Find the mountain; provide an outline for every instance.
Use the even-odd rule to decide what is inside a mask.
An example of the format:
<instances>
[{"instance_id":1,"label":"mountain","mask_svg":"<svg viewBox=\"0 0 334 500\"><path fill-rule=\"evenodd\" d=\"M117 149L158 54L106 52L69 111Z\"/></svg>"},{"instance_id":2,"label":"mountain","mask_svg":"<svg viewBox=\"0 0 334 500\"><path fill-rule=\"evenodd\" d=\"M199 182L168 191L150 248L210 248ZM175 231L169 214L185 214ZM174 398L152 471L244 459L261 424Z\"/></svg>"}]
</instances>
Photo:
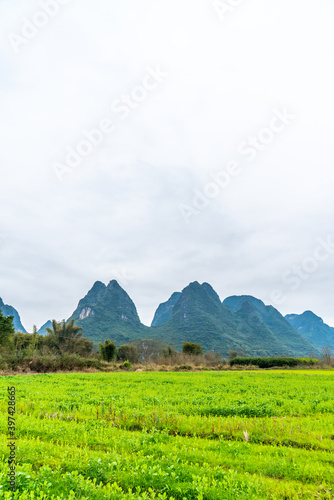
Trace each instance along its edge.
<instances>
[{"instance_id":1,"label":"mountain","mask_svg":"<svg viewBox=\"0 0 334 500\"><path fill-rule=\"evenodd\" d=\"M226 356L232 349L247 355L260 356L295 356L307 356L316 349L313 345L292 328L286 319L272 306L266 306L262 301L251 296L239 296L228 297L222 304L218 295L209 284L193 282L180 293L176 291L167 302L160 304L155 314L151 329L150 336L163 339L177 348L182 348L182 341L200 342L206 350L213 350Z\"/></svg>"},{"instance_id":2,"label":"mountain","mask_svg":"<svg viewBox=\"0 0 334 500\"><path fill-rule=\"evenodd\" d=\"M42 335L46 335L47 333L46 328L51 328L52 330L52 321L51 320L47 321L38 331L38 334Z\"/></svg>"},{"instance_id":3,"label":"mountain","mask_svg":"<svg viewBox=\"0 0 334 500\"><path fill-rule=\"evenodd\" d=\"M183 289L182 293L175 294L165 303L160 305L155 315L154 323L158 323L157 327L152 325L150 335L156 338L163 338L166 342L170 343L178 349L182 348L182 342L187 341L201 343L206 350L212 350L226 354L229 349L242 349L242 345L236 334L238 327L238 321L233 312L227 307L222 305L218 295L209 284L205 283L201 285L197 282L193 282Z\"/></svg>"},{"instance_id":4,"label":"mountain","mask_svg":"<svg viewBox=\"0 0 334 500\"><path fill-rule=\"evenodd\" d=\"M181 292L174 292L168 301L161 304L159 306L155 313L151 326L158 326L167 322L172 317L173 313L173 308L181 296Z\"/></svg>"},{"instance_id":5,"label":"mountain","mask_svg":"<svg viewBox=\"0 0 334 500\"><path fill-rule=\"evenodd\" d=\"M75 319L75 324L82 327L83 335L96 343L108 339L112 339L118 345L134 340L148 337L149 328L143 325L140 321L135 305L126 292L120 286L114 279L107 286L98 280L84 298L80 300L77 308L69 319Z\"/></svg>"},{"instance_id":6,"label":"mountain","mask_svg":"<svg viewBox=\"0 0 334 500\"><path fill-rule=\"evenodd\" d=\"M212 350L227 356L232 349L246 355L263 356L307 356L323 345L333 345L333 329L324 324L322 320L308 311L301 316L289 315L287 320L274 307L265 305L261 300L246 295L229 297L222 302L213 288L207 283L200 284L196 281L191 283L180 292L173 293L169 299L157 308L150 328L141 323L135 305L127 293L114 279L107 286L98 280L80 302L68 321L74 318L75 324L82 327L84 335L97 344L109 338L118 345L136 340L153 339L162 340L180 350L184 341L201 343L205 350ZM25 332L16 309L6 305L0 300L0 308L6 316L13 315L15 330ZM51 326L51 322L47 322L38 330L41 335L46 334L46 328Z\"/></svg>"},{"instance_id":7,"label":"mountain","mask_svg":"<svg viewBox=\"0 0 334 500\"><path fill-rule=\"evenodd\" d=\"M310 311L305 311L302 315L292 314L285 315L285 317L292 327L313 344L320 349L323 347L328 346L334 349L334 328L324 323L322 319Z\"/></svg>"},{"instance_id":8,"label":"mountain","mask_svg":"<svg viewBox=\"0 0 334 500\"><path fill-rule=\"evenodd\" d=\"M235 311L239 321L239 331L242 336L244 345L248 346L248 351L254 356L279 356L283 354L289 356L293 355L293 351L289 349L278 340L273 332L263 320L259 314L257 308L249 301L241 302L240 309Z\"/></svg>"},{"instance_id":9,"label":"mountain","mask_svg":"<svg viewBox=\"0 0 334 500\"><path fill-rule=\"evenodd\" d=\"M21 322L21 320L19 314L16 309L11 306L4 304L3 300L0 297L0 309L4 315L4 316L8 317L9 316L13 316L14 318L13 322L15 330L15 331L19 331L25 333L27 333Z\"/></svg>"},{"instance_id":10,"label":"mountain","mask_svg":"<svg viewBox=\"0 0 334 500\"><path fill-rule=\"evenodd\" d=\"M243 296L232 296L225 299L223 303L231 309L237 312L242 310L243 305L246 301L252 306L254 314L258 317L262 325L265 325L270 331L274 337L281 345L283 350L282 350L281 354L300 356L309 356L311 352L316 352L315 346L294 329L288 321L283 317L279 311L272 306L267 306L260 300L251 296L245 295ZM270 341L268 337L269 346L270 345ZM279 355L278 351L275 355Z\"/></svg>"}]
</instances>

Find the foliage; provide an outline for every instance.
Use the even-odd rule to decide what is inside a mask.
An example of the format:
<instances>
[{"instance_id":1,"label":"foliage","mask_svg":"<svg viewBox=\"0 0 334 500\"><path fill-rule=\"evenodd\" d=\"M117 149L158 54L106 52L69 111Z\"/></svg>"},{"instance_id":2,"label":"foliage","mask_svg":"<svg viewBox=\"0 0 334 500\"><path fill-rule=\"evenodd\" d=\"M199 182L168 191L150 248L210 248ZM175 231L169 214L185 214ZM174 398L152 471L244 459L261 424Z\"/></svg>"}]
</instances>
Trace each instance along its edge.
<instances>
[{"instance_id":1,"label":"foliage","mask_svg":"<svg viewBox=\"0 0 334 500\"><path fill-rule=\"evenodd\" d=\"M8 441L7 430L7 400L0 399L0 453L2 457L0 468L0 500L7 500L119 500L218 500L298 500L334 499L332 471L334 414L333 371L291 371L277 370L263 372L146 373L78 374L47 374L25 377L0 377L0 393L5 394L8 386L15 385L19 396L17 403L19 450L17 457L17 490L14 495L8 491L7 474Z\"/></svg>"},{"instance_id":2,"label":"foliage","mask_svg":"<svg viewBox=\"0 0 334 500\"><path fill-rule=\"evenodd\" d=\"M157 359L163 352L166 347L164 340L160 339L145 339L143 340L135 340L130 344L133 345L137 348L139 355L140 361L145 363L150 362L155 362Z\"/></svg>"},{"instance_id":3,"label":"foliage","mask_svg":"<svg viewBox=\"0 0 334 500\"><path fill-rule=\"evenodd\" d=\"M174 349L169 345L168 345L163 349L162 354L165 358L171 357L173 356L178 352Z\"/></svg>"},{"instance_id":4,"label":"foliage","mask_svg":"<svg viewBox=\"0 0 334 500\"><path fill-rule=\"evenodd\" d=\"M187 342L183 342L182 352L185 354L194 355L199 355L203 354L203 348L201 344L197 343Z\"/></svg>"},{"instance_id":5,"label":"foliage","mask_svg":"<svg viewBox=\"0 0 334 500\"><path fill-rule=\"evenodd\" d=\"M112 342L108 339L107 341L106 339L103 345L100 341L99 345L100 351L102 358L108 362L112 361L116 358L117 350L114 342Z\"/></svg>"},{"instance_id":6,"label":"foliage","mask_svg":"<svg viewBox=\"0 0 334 500\"><path fill-rule=\"evenodd\" d=\"M0 309L0 348L4 348L8 347L10 343L11 337L15 332L13 324L13 321L14 317L12 316L5 317Z\"/></svg>"},{"instance_id":7,"label":"foliage","mask_svg":"<svg viewBox=\"0 0 334 500\"><path fill-rule=\"evenodd\" d=\"M229 358L230 360L236 358L238 356L238 352L234 350L230 350L229 353Z\"/></svg>"},{"instance_id":8,"label":"foliage","mask_svg":"<svg viewBox=\"0 0 334 500\"><path fill-rule=\"evenodd\" d=\"M230 359L230 365L257 366L260 368L285 367L295 367L301 365L306 365L310 366L314 365L319 364L319 360L310 358L288 358L284 357L274 358L275 357L267 358L260 358L242 357Z\"/></svg>"},{"instance_id":9,"label":"foliage","mask_svg":"<svg viewBox=\"0 0 334 500\"><path fill-rule=\"evenodd\" d=\"M53 320L52 323L52 328L45 328L48 334L45 338L45 344L55 353L62 353L88 355L92 353L94 347L93 343L86 338L82 336L81 327L74 325L74 320L67 322L64 320L60 322Z\"/></svg>"},{"instance_id":10,"label":"foliage","mask_svg":"<svg viewBox=\"0 0 334 500\"><path fill-rule=\"evenodd\" d=\"M333 351L329 345L325 346L321 349L321 358L325 365L329 366L332 364L333 358Z\"/></svg>"},{"instance_id":11,"label":"foliage","mask_svg":"<svg viewBox=\"0 0 334 500\"><path fill-rule=\"evenodd\" d=\"M15 349L16 353L23 353L32 354L42 348L44 340L43 336L39 335L36 331L32 334L19 332L14 333L13 338L13 342Z\"/></svg>"},{"instance_id":12,"label":"foliage","mask_svg":"<svg viewBox=\"0 0 334 500\"><path fill-rule=\"evenodd\" d=\"M124 361L128 361L134 364L139 362L139 353L138 349L135 345L131 344L124 344L117 349L117 360Z\"/></svg>"},{"instance_id":13,"label":"foliage","mask_svg":"<svg viewBox=\"0 0 334 500\"><path fill-rule=\"evenodd\" d=\"M122 368L123 368L127 370L131 369L133 365L132 364L131 362L127 361L126 361L119 367Z\"/></svg>"},{"instance_id":14,"label":"foliage","mask_svg":"<svg viewBox=\"0 0 334 500\"><path fill-rule=\"evenodd\" d=\"M100 360L93 358L84 358L77 355L70 354L52 355L30 355L26 353L22 354L8 354L0 357L0 369L5 370L12 370L16 371L44 373L61 371L62 370L70 371L75 370L83 370L89 368L100 369L104 368Z\"/></svg>"}]
</instances>

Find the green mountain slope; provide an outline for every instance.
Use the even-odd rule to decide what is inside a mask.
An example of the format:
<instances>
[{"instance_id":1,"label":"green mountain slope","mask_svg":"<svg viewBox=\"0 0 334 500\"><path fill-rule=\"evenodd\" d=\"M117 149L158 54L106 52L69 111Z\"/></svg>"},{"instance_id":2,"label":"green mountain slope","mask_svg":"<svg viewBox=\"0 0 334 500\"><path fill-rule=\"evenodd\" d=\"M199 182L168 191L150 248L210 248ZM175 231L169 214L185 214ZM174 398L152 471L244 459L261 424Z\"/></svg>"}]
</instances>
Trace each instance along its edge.
<instances>
[{"instance_id":1,"label":"green mountain slope","mask_svg":"<svg viewBox=\"0 0 334 500\"><path fill-rule=\"evenodd\" d=\"M178 292L174 292L168 301L165 302L159 305L159 306L155 313L151 326L158 326L165 323L172 318L173 312L173 308L179 299L182 293Z\"/></svg>"},{"instance_id":2,"label":"green mountain slope","mask_svg":"<svg viewBox=\"0 0 334 500\"><path fill-rule=\"evenodd\" d=\"M313 344L320 349L323 347L328 346L334 349L334 328L324 323L322 319L310 311L305 311L302 315L290 314L285 317L292 327Z\"/></svg>"},{"instance_id":3,"label":"green mountain slope","mask_svg":"<svg viewBox=\"0 0 334 500\"><path fill-rule=\"evenodd\" d=\"M235 335L238 329L238 320L233 312L221 304L219 297L209 284L205 283L201 285L196 281L187 286L182 292L178 300L172 308L172 314L169 320L158 326L151 327L151 336L158 338L164 338L165 341L173 344L176 348L181 349L183 341L187 341L201 343L206 350L213 350L226 355L229 349L240 349L243 347L240 340Z\"/></svg>"},{"instance_id":4,"label":"green mountain slope","mask_svg":"<svg viewBox=\"0 0 334 500\"><path fill-rule=\"evenodd\" d=\"M19 331L25 333L26 333L26 331L21 322L21 320L19 314L15 308L9 305L4 304L3 300L0 297L0 309L5 317L12 316L14 317L13 323L14 325L15 331Z\"/></svg>"},{"instance_id":5,"label":"green mountain slope","mask_svg":"<svg viewBox=\"0 0 334 500\"><path fill-rule=\"evenodd\" d=\"M83 335L96 343L108 339L114 340L117 345L141 338L146 338L149 328L145 326L141 323L134 304L126 292L120 286L114 279L107 286L100 282L96 282L86 296L80 300L77 308L69 319L75 319L75 324L83 328Z\"/></svg>"},{"instance_id":6,"label":"green mountain slope","mask_svg":"<svg viewBox=\"0 0 334 500\"><path fill-rule=\"evenodd\" d=\"M307 356L316 349L310 342L300 335L276 309L251 296L229 297L222 303L218 295L208 283L201 284L194 282L185 287L182 292L175 292L168 301L158 307L151 327L146 327L141 323L134 303L114 279L107 286L97 281L86 296L80 300L77 308L69 319L74 319L76 325L83 327L83 334L96 343L109 338L119 345L133 340L154 339L162 340L180 350L184 341L201 343L205 350L212 350L227 356L230 350L236 350L246 355L263 356L294 356Z\"/></svg>"},{"instance_id":7,"label":"green mountain slope","mask_svg":"<svg viewBox=\"0 0 334 500\"><path fill-rule=\"evenodd\" d=\"M260 319L273 334L277 341L281 343L283 349L286 349L280 354L292 354L296 356L309 356L311 353L316 351L315 345L313 345L292 327L288 321L272 306L266 306L262 301L251 296L244 295L246 296L234 296L226 298L223 303L234 311L238 311L241 309L244 302L249 302L253 307Z\"/></svg>"},{"instance_id":8,"label":"green mountain slope","mask_svg":"<svg viewBox=\"0 0 334 500\"><path fill-rule=\"evenodd\" d=\"M248 347L248 353L250 353L254 356L277 356L284 355L289 356L293 355L293 351L289 349L278 340L273 332L263 321L260 316L257 310L250 302L246 301L241 304L240 309L236 313L239 320L239 330L241 337L242 335L244 345Z\"/></svg>"}]
</instances>

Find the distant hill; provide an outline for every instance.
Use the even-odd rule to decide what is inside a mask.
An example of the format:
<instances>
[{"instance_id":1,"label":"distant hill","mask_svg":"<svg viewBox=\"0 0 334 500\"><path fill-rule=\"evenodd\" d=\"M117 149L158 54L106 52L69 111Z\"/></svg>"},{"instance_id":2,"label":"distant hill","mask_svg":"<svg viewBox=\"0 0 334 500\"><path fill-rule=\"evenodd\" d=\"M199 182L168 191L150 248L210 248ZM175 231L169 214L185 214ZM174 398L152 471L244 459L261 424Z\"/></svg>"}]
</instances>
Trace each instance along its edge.
<instances>
[{"instance_id":1,"label":"distant hill","mask_svg":"<svg viewBox=\"0 0 334 500\"><path fill-rule=\"evenodd\" d=\"M158 338L164 338L165 341L180 349L183 341L187 341L201 343L206 350L212 350L226 354L229 349L243 349L242 341L235 335L238 329L238 321L233 312L228 308L222 305L219 297L209 284L205 283L201 285L197 282L193 282L186 287L177 297L174 293L168 302L159 306L155 316L155 322L158 326L151 326L151 336ZM163 312L164 316L159 314L159 310ZM170 307L173 302L176 304ZM174 301L178 297L178 301Z\"/></svg>"},{"instance_id":2,"label":"distant hill","mask_svg":"<svg viewBox=\"0 0 334 500\"><path fill-rule=\"evenodd\" d=\"M75 324L82 327L83 335L96 343L108 339L115 341L119 345L137 339L148 337L149 328L143 325L140 321L135 305L126 292L120 286L114 279L107 286L98 280L84 298L80 300L77 308L69 319L75 319Z\"/></svg>"},{"instance_id":3,"label":"distant hill","mask_svg":"<svg viewBox=\"0 0 334 500\"><path fill-rule=\"evenodd\" d=\"M249 303L253 310L253 314L258 317L261 322L261 325L265 325L277 341L275 345L279 342L282 350L281 354L289 354L291 353L296 356L309 356L311 352L316 352L315 346L306 339L292 327L288 321L283 317L279 311L272 306L267 306L260 300L251 296L245 295L243 296L232 296L225 299L223 303L235 311L241 311L245 302ZM267 349L270 346L270 341L268 337ZM279 354L277 351L275 355Z\"/></svg>"},{"instance_id":4,"label":"distant hill","mask_svg":"<svg viewBox=\"0 0 334 500\"><path fill-rule=\"evenodd\" d=\"M324 324L322 320L309 311L300 316L290 314L286 319L274 307L265 305L261 300L248 295L228 297L222 302L213 288L207 283L200 284L196 281L188 285L181 292L175 291L168 300L158 306L150 328L141 323L135 305L127 293L116 281L112 280L107 286L98 280L84 297L80 300L76 309L67 321L74 319L76 325L82 327L82 333L96 344L107 339L114 340L117 346L136 340L154 339L161 340L175 348L180 350L184 341L201 343L205 351L212 350L226 357L232 349L242 355L261 356L308 356L312 353L318 354L317 349L324 345L333 345L333 329ZM13 315L15 329L25 332L17 312L13 307L4 305L0 298L0 307L6 316ZM47 327L52 327L50 320L39 329L38 333L45 335Z\"/></svg>"},{"instance_id":5,"label":"distant hill","mask_svg":"<svg viewBox=\"0 0 334 500\"><path fill-rule=\"evenodd\" d=\"M159 306L155 313L151 326L158 326L165 323L172 318L173 312L173 308L181 296L181 292L174 292L168 301L161 304Z\"/></svg>"},{"instance_id":6,"label":"distant hill","mask_svg":"<svg viewBox=\"0 0 334 500\"><path fill-rule=\"evenodd\" d=\"M48 321L38 330L38 334L42 335L46 335L47 333L46 327L47 328L51 328L52 330L52 321L50 320Z\"/></svg>"},{"instance_id":7,"label":"distant hill","mask_svg":"<svg viewBox=\"0 0 334 500\"><path fill-rule=\"evenodd\" d=\"M15 330L15 331L19 331L25 333L27 333L21 322L20 316L16 309L13 307L9 305L4 304L3 300L0 297L0 309L4 315L4 316L8 317L9 316L13 316L14 318L13 322Z\"/></svg>"},{"instance_id":8,"label":"distant hill","mask_svg":"<svg viewBox=\"0 0 334 500\"><path fill-rule=\"evenodd\" d=\"M230 297L221 303L218 295L209 284L194 282L185 288L181 293L177 292L172 295L169 300L158 307L153 320L150 335L158 338L163 337L165 341L171 343L179 349L182 345L182 341L200 342L206 350L213 350L225 356L233 349L248 355L261 356L299 355L308 356L312 351L316 351L315 347L291 327L284 317L274 308L270 306L265 306L263 302L251 296Z\"/></svg>"},{"instance_id":9,"label":"distant hill","mask_svg":"<svg viewBox=\"0 0 334 500\"><path fill-rule=\"evenodd\" d=\"M243 344L248 346L248 353L254 356L276 356L285 355L289 356L293 355L293 350L288 348L288 347L277 339L274 332L265 323L252 303L248 301L243 301L240 306L240 309L235 311L239 321L238 325L239 331L243 339Z\"/></svg>"},{"instance_id":10,"label":"distant hill","mask_svg":"<svg viewBox=\"0 0 334 500\"><path fill-rule=\"evenodd\" d=\"M323 347L328 346L334 349L334 328L324 323L323 319L310 311L305 311L304 313L299 315L295 314L289 314L285 316L290 325L319 349Z\"/></svg>"}]
</instances>

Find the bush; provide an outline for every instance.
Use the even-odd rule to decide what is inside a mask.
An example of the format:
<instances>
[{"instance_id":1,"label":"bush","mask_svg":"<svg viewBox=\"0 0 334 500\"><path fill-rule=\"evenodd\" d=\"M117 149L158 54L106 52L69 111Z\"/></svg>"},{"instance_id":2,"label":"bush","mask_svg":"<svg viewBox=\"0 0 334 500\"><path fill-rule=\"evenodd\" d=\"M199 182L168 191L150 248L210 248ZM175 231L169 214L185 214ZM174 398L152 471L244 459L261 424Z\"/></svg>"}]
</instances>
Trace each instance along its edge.
<instances>
[{"instance_id":1,"label":"bush","mask_svg":"<svg viewBox=\"0 0 334 500\"><path fill-rule=\"evenodd\" d=\"M163 349L162 353L162 357L163 355L165 358L174 356L178 352L175 349L168 345Z\"/></svg>"},{"instance_id":2,"label":"bush","mask_svg":"<svg viewBox=\"0 0 334 500\"><path fill-rule=\"evenodd\" d=\"M257 366L260 368L285 367L307 366L311 366L319 364L319 360L310 358L289 358L285 357L271 358L262 358L242 357L237 358L230 359L230 365L253 366Z\"/></svg>"},{"instance_id":3,"label":"bush","mask_svg":"<svg viewBox=\"0 0 334 500\"><path fill-rule=\"evenodd\" d=\"M203 348L201 344L197 343L187 342L183 342L183 346L182 351L184 354L195 355L202 355L203 353Z\"/></svg>"},{"instance_id":4,"label":"bush","mask_svg":"<svg viewBox=\"0 0 334 500\"><path fill-rule=\"evenodd\" d=\"M135 364L139 362L139 353L138 349L134 345L128 344L124 344L117 349L117 360L124 361L128 361L131 363Z\"/></svg>"},{"instance_id":5,"label":"bush","mask_svg":"<svg viewBox=\"0 0 334 500\"><path fill-rule=\"evenodd\" d=\"M102 358L108 362L109 362L113 361L116 357L117 347L116 349L115 343L110 341L111 340L105 340L104 344L103 345L100 341L99 345L100 351Z\"/></svg>"},{"instance_id":6,"label":"bush","mask_svg":"<svg viewBox=\"0 0 334 500\"><path fill-rule=\"evenodd\" d=\"M7 369L15 371L21 369L24 371L31 371L39 373L55 372L59 370L67 370L65 371L79 370L85 368L92 368L97 369L101 368L101 361L93 358L83 358L76 355L70 355L66 354L58 356L36 356L28 357L20 355L8 355L0 359L0 369Z\"/></svg>"},{"instance_id":7,"label":"bush","mask_svg":"<svg viewBox=\"0 0 334 500\"><path fill-rule=\"evenodd\" d=\"M132 367L133 366L132 363L127 360L121 365L120 364L120 368L127 369L125 370L130 370Z\"/></svg>"},{"instance_id":8,"label":"bush","mask_svg":"<svg viewBox=\"0 0 334 500\"><path fill-rule=\"evenodd\" d=\"M192 370L192 366L190 365L184 364L186 365L181 365L175 368L176 371L188 371Z\"/></svg>"}]
</instances>

